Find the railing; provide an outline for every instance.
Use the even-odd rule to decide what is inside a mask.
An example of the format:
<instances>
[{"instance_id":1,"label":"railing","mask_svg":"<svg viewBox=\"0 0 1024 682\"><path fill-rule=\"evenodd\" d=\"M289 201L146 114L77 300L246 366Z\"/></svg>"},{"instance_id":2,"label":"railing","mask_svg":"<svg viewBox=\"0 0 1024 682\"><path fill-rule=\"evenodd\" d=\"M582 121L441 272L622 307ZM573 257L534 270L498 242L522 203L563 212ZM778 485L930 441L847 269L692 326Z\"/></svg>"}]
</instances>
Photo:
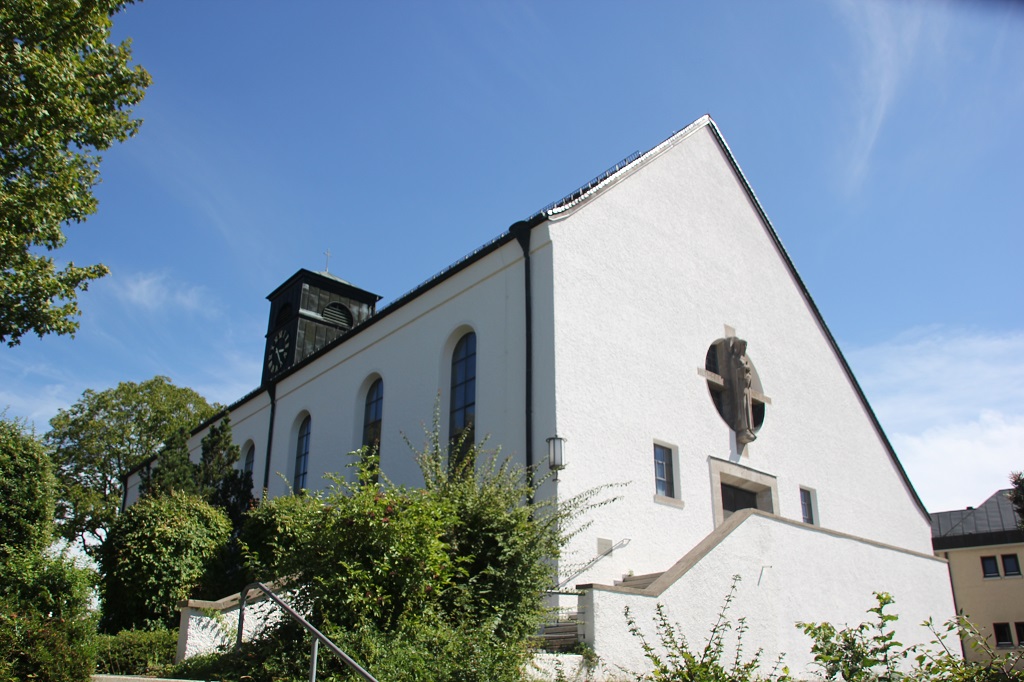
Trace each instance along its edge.
<instances>
[{"instance_id":1,"label":"railing","mask_svg":"<svg viewBox=\"0 0 1024 682\"><path fill-rule=\"evenodd\" d=\"M313 635L309 673L309 682L315 682L317 673L318 649L321 642L347 666L367 682L378 682L374 677L346 654L325 635L312 625L305 618L262 583L254 582L244 588L240 593L239 614L236 647L240 647L242 643L245 608L249 591L255 589L260 591L279 606L294 620Z\"/></svg>"}]
</instances>

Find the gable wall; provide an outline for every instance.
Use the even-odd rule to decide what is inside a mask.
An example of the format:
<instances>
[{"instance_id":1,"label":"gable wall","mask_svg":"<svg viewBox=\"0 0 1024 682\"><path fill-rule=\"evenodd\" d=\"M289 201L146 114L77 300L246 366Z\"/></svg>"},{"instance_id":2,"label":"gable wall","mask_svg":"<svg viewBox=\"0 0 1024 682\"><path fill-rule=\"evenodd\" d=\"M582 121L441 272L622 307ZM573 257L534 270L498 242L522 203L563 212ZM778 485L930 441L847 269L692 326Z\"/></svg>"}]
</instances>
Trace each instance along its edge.
<instances>
[{"instance_id":1,"label":"gable wall","mask_svg":"<svg viewBox=\"0 0 1024 682\"><path fill-rule=\"evenodd\" d=\"M709 127L697 127L681 142L549 226L553 245L555 351L558 425L571 444L570 468L563 472L560 493L569 495L609 480L629 482L623 500L595 513L595 523L575 543L575 560L586 561L596 554L599 538L630 543L596 565L576 582L608 582L626 572L644 573L664 570L715 527L709 458L728 460L777 477L777 512L789 518L801 519L799 486L815 489L822 526L920 552L930 551L929 523L914 501L809 306ZM757 440L739 457L732 433L714 409L704 377L699 376L709 344L723 336L725 324L749 342L748 353L772 402ZM683 507L654 503L653 441L678 447L677 495Z\"/></svg>"}]
</instances>

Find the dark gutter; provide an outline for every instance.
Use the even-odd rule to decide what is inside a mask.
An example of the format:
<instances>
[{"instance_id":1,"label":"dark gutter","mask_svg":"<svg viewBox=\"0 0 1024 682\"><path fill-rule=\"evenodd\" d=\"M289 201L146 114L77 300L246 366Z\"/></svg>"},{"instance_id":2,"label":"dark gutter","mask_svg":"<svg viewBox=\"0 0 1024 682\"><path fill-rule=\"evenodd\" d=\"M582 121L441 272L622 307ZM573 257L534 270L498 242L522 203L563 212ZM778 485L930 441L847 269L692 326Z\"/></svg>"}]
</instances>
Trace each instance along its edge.
<instances>
[{"instance_id":1,"label":"dark gutter","mask_svg":"<svg viewBox=\"0 0 1024 682\"><path fill-rule=\"evenodd\" d=\"M265 470L261 495L261 499L265 496L269 486L269 479L271 471L271 459L276 410L276 383L272 383L266 388L270 399L270 413L265 460Z\"/></svg>"},{"instance_id":2,"label":"dark gutter","mask_svg":"<svg viewBox=\"0 0 1024 682\"><path fill-rule=\"evenodd\" d=\"M532 228L546 221L546 214L538 213L527 220L517 222L509 228L508 233L516 238L523 251L524 267L525 353L525 465L528 485L530 489L530 503L533 503L534 462L533 443L534 439L533 422L533 353L531 272L530 239Z\"/></svg>"}]
</instances>

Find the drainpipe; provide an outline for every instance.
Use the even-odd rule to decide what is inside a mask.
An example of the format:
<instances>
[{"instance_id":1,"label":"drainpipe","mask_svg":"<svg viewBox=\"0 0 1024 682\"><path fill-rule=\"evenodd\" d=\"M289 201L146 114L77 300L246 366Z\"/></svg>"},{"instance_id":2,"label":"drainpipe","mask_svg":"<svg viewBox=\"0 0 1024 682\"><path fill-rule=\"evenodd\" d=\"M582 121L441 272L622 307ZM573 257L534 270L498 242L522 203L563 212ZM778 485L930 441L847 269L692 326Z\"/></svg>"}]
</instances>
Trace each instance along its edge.
<instances>
[{"instance_id":1,"label":"drainpipe","mask_svg":"<svg viewBox=\"0 0 1024 682\"><path fill-rule=\"evenodd\" d=\"M547 219L542 212L524 221L520 221L509 227L509 233L515 237L523 250L524 266L525 347L525 461L528 484L532 490L534 482L533 421L533 353L531 272L530 239L532 228ZM529 503L533 503L533 496L531 492Z\"/></svg>"},{"instance_id":2,"label":"drainpipe","mask_svg":"<svg viewBox=\"0 0 1024 682\"><path fill-rule=\"evenodd\" d=\"M266 498L269 485L269 480L271 469L271 459L273 438L276 409L276 383L271 383L268 387L267 391L271 402L267 441L265 464L265 472L263 482L261 500Z\"/></svg>"}]
</instances>

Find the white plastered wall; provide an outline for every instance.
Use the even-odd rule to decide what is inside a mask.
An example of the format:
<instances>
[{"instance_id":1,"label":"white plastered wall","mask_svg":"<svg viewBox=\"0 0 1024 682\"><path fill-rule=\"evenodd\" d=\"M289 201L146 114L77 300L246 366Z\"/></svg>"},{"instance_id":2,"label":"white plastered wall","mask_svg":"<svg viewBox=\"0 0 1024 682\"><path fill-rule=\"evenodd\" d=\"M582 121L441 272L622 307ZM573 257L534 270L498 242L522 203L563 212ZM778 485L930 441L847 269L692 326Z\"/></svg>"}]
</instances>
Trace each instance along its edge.
<instances>
[{"instance_id":1,"label":"white plastered wall","mask_svg":"<svg viewBox=\"0 0 1024 682\"><path fill-rule=\"evenodd\" d=\"M571 445L569 467L562 473L559 494L567 496L607 482L627 482L622 501L593 513L593 525L578 537L562 567L594 559L601 539L619 547L575 581L609 583L627 573L642 574L664 570L715 528L710 459L727 460L776 478L775 513L800 520L800 486L815 490L822 526L920 552L930 552L930 525L903 480L813 312L709 126L696 125L634 172L624 173L609 187L550 224L554 276L553 319L558 429ZM709 344L726 335L726 324L750 344L747 350L771 402L757 440L738 455L733 434L714 408L701 370ZM654 501L653 442L677 446L677 505L660 504Z\"/></svg>"},{"instance_id":2,"label":"white plastered wall","mask_svg":"<svg viewBox=\"0 0 1024 682\"><path fill-rule=\"evenodd\" d=\"M744 640L745 661L758 647L763 648L762 673L768 673L779 654L785 654L783 662L798 679L809 678L812 671L811 640L796 626L797 622L830 622L840 628L878 620L868 609L877 606L873 591L893 593L897 601L885 611L900 616L895 625L896 639L906 646L931 643L933 634L920 624L937 610L951 617L954 605L944 562L930 555L907 552L745 510L737 515L749 515L659 594L643 594L636 590L592 589L582 601L587 640L610 669L650 670L638 640L626 634L626 606L649 642L658 645L653 618L656 605L663 604L670 621L680 624L680 632L695 650L701 651L729 591L733 575L741 576L728 616L735 627L738 618L746 617L749 630ZM731 662L736 639L734 632L726 635L725 663Z\"/></svg>"},{"instance_id":3,"label":"white plastered wall","mask_svg":"<svg viewBox=\"0 0 1024 682\"><path fill-rule=\"evenodd\" d=\"M424 429L431 428L435 403L439 400L442 438L447 439L451 351L462 334L473 330L477 335L476 432L478 440L486 436L490 447L501 446L502 455L524 462L524 365L522 249L512 240L368 326L342 344L277 382L275 419L268 490L271 497L287 493L293 477L296 448L296 435L301 415L308 413L312 419L307 487L315 490L326 486L325 473L347 474L351 452L360 446L368 378L379 376L383 380L384 396L381 443L381 464L385 475L397 484L418 485L423 481L403 434L418 448L425 442ZM240 446L251 439L256 445L254 481L257 492L263 483L271 401L266 390L231 411L233 438ZM203 431L189 441L193 457L198 460Z\"/></svg>"}]
</instances>

